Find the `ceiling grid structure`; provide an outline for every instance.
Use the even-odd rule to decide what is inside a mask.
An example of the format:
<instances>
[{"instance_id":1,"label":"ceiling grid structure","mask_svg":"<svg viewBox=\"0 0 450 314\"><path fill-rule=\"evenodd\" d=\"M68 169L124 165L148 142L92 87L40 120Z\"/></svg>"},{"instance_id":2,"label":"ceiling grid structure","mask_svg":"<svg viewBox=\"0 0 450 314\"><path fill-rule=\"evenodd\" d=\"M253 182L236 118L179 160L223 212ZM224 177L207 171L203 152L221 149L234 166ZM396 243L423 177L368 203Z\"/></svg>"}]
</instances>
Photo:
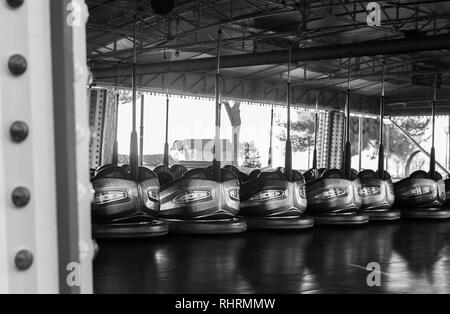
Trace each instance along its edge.
<instances>
[{"instance_id":1,"label":"ceiling grid structure","mask_svg":"<svg viewBox=\"0 0 450 314\"><path fill-rule=\"evenodd\" d=\"M294 104L301 107L314 107L308 101L308 93L320 91L325 96L324 107L341 111L345 104L339 102L346 89L347 53L361 52L353 68L352 76L355 98L355 109L365 113L376 113L381 85L381 69L386 55L388 59L386 82L386 113L392 115L402 114L407 109L410 114L424 114L430 110L429 90L434 72L443 73L440 81L438 114L450 112L449 69L450 53L450 3L446 1L378 1L382 9L380 26L370 27L367 23L367 4L371 1L339 0L305 1L282 0L176 0L172 12L164 16L152 12L151 0L87 0L91 14L87 27L89 64L97 85L114 85L118 62L122 64L123 85L128 87L127 69L132 53L132 35L134 16L138 15L138 73L141 77L139 88L148 91L160 91L166 88L161 75L169 73L171 83L169 87L174 93L209 97L213 94L214 70L207 65L216 55L217 29L223 28L224 97L247 101L285 104L284 91L274 92L285 85L287 66L283 57L289 46L294 48L293 86L296 97Z\"/></svg>"}]
</instances>

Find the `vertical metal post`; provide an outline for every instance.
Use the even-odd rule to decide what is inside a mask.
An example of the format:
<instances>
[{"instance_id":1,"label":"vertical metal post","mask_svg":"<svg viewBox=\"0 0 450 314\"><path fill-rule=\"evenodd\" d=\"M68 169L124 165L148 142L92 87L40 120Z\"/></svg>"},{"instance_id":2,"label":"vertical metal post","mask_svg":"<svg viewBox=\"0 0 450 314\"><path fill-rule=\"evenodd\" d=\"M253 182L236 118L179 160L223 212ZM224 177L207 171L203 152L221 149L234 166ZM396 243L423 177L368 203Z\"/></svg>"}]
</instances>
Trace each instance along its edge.
<instances>
[{"instance_id":1,"label":"vertical metal post","mask_svg":"<svg viewBox=\"0 0 450 314\"><path fill-rule=\"evenodd\" d=\"M351 154L350 131L350 112L351 112L350 108L351 104L350 105L351 97L351 57L349 57L348 74L348 82L345 112L346 118L345 132L346 132L345 136L346 140L345 142L344 159L344 174L347 179L351 179Z\"/></svg>"},{"instance_id":2,"label":"vertical metal post","mask_svg":"<svg viewBox=\"0 0 450 314\"><path fill-rule=\"evenodd\" d=\"M78 214L76 157L75 114L74 89L73 85L74 71L73 64L67 60L73 60L73 34L65 19L66 7L70 1L51 1L52 58L53 64L53 86L55 143L56 189L58 212L58 233L60 289L60 293L80 293L79 287L69 287L64 280L67 275L66 268L71 262L79 263L78 240Z\"/></svg>"},{"instance_id":3,"label":"vertical metal post","mask_svg":"<svg viewBox=\"0 0 450 314\"><path fill-rule=\"evenodd\" d=\"M385 157L385 167L384 169L388 172L390 171L389 168L390 149L390 128L386 128L386 147L384 155Z\"/></svg>"},{"instance_id":4,"label":"vertical metal post","mask_svg":"<svg viewBox=\"0 0 450 314\"><path fill-rule=\"evenodd\" d=\"M361 117L359 117L359 147L358 151L359 155L359 171L362 171L362 160L363 142L363 118Z\"/></svg>"},{"instance_id":5,"label":"vertical metal post","mask_svg":"<svg viewBox=\"0 0 450 314\"><path fill-rule=\"evenodd\" d=\"M271 115L270 134L270 141L269 150L268 167L271 168L272 168L273 164L273 135L274 117L274 109L272 106L271 111Z\"/></svg>"},{"instance_id":6,"label":"vertical metal post","mask_svg":"<svg viewBox=\"0 0 450 314\"><path fill-rule=\"evenodd\" d=\"M88 18L87 7L83 1L50 1L52 40L53 82L55 143L55 155L58 216L59 274L60 293L92 293L92 262L93 249L90 226L90 187L87 169L88 165L87 155L89 135L87 119L86 90L88 71L85 65L86 56L85 51L85 24ZM80 10L79 25L69 25L67 21L67 7L76 5ZM69 285L67 279L70 270L77 270L77 264L82 267L78 270L81 277L81 287L76 284Z\"/></svg>"},{"instance_id":7,"label":"vertical metal post","mask_svg":"<svg viewBox=\"0 0 450 314\"><path fill-rule=\"evenodd\" d=\"M292 48L290 45L289 49L288 62L288 71L287 94L287 131L285 159L285 166L286 176L289 181L292 177L292 153L291 130L291 74L292 52Z\"/></svg>"},{"instance_id":8,"label":"vertical metal post","mask_svg":"<svg viewBox=\"0 0 450 314\"><path fill-rule=\"evenodd\" d=\"M170 107L169 88L167 78L166 79L166 114L165 133L165 138L164 153L163 164L167 166L169 166L169 117L170 111L169 113Z\"/></svg>"},{"instance_id":9,"label":"vertical metal post","mask_svg":"<svg viewBox=\"0 0 450 314\"><path fill-rule=\"evenodd\" d=\"M221 79L220 70L221 50L222 28L219 28L218 34L217 49L217 66L216 71L215 94L216 104L215 108L216 113L215 122L216 127L215 130L215 143L214 148L213 171L213 177L215 181L220 182L221 180L221 160L222 156L221 137Z\"/></svg>"},{"instance_id":10,"label":"vertical metal post","mask_svg":"<svg viewBox=\"0 0 450 314\"><path fill-rule=\"evenodd\" d=\"M136 31L137 33L137 17L135 14L134 19L133 44L133 54L132 77L131 79L132 83L132 130L130 142L130 174L133 179L137 180L139 173L138 141L137 128L137 118L136 114L137 106L137 93L136 78L137 46Z\"/></svg>"},{"instance_id":11,"label":"vertical metal post","mask_svg":"<svg viewBox=\"0 0 450 314\"><path fill-rule=\"evenodd\" d=\"M446 153L447 159L446 157L447 165L447 169L450 169L450 137L450 114L448 117L448 125L447 142L447 148Z\"/></svg>"},{"instance_id":12,"label":"vertical metal post","mask_svg":"<svg viewBox=\"0 0 450 314\"><path fill-rule=\"evenodd\" d=\"M432 145L430 155L430 174L431 178L435 179L436 172L436 168L435 147L435 118L436 114L437 94L438 74L436 71L434 78L434 85L432 105Z\"/></svg>"},{"instance_id":13,"label":"vertical metal post","mask_svg":"<svg viewBox=\"0 0 450 314\"><path fill-rule=\"evenodd\" d=\"M379 126L380 130L379 136L379 140L378 165L378 172L380 176L384 176L385 164L385 159L384 136L384 128L385 106L385 75L386 65L386 61L385 59L383 63L382 82L382 89L380 101L380 122Z\"/></svg>"},{"instance_id":14,"label":"vertical metal post","mask_svg":"<svg viewBox=\"0 0 450 314\"><path fill-rule=\"evenodd\" d=\"M318 146L318 142L319 122L319 97L320 95L318 90L316 99L315 118L315 123L314 130L315 128L314 135L314 145L313 158L313 162L312 169L317 169L318 167L318 162L317 158L318 158L317 154L318 154L317 150Z\"/></svg>"},{"instance_id":15,"label":"vertical metal post","mask_svg":"<svg viewBox=\"0 0 450 314\"><path fill-rule=\"evenodd\" d=\"M145 95L143 94L141 94L141 105L140 124L140 137L139 156L139 164L142 168L144 164L144 121L145 107L144 109L145 103Z\"/></svg>"},{"instance_id":16,"label":"vertical metal post","mask_svg":"<svg viewBox=\"0 0 450 314\"><path fill-rule=\"evenodd\" d=\"M119 115L120 91L120 87L121 69L121 65L119 62L118 67L118 74L116 88L116 104L115 121L114 134L114 138L112 164L116 166L117 166L119 162L118 153L118 121Z\"/></svg>"},{"instance_id":17,"label":"vertical metal post","mask_svg":"<svg viewBox=\"0 0 450 314\"><path fill-rule=\"evenodd\" d=\"M75 127L76 131L76 153L78 216L78 228L79 242L78 242L80 266L80 293L87 294L93 293L93 275L92 262L95 250L91 235L91 211L92 187L87 169L89 168L89 145L91 136L88 118L88 113L89 109L86 103L86 87L89 76L89 71L86 64L86 30L85 26L89 15L87 6L84 0L73 0L71 5L78 4L81 9L79 26L71 28L73 32L73 55L72 66L74 70ZM74 270L74 265L61 265L66 267L66 274L65 278L59 278L62 283L64 280L67 286L68 279L67 274Z\"/></svg>"}]
</instances>

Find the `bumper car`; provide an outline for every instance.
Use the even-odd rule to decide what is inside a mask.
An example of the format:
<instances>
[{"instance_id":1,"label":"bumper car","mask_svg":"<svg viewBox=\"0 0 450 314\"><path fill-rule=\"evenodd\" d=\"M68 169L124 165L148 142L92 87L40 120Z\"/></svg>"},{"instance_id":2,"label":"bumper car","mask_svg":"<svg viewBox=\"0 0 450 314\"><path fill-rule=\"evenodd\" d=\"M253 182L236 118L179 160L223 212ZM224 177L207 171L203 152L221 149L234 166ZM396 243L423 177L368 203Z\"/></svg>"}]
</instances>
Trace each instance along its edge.
<instances>
[{"instance_id":1,"label":"bumper car","mask_svg":"<svg viewBox=\"0 0 450 314\"><path fill-rule=\"evenodd\" d=\"M394 206L402 212L402 217L406 218L423 219L446 219L450 218L450 211L444 207L446 202L445 182L440 174L436 170L435 147L435 116L436 112L438 75L436 73L434 81L434 95L432 103L432 144L430 156L430 169L428 173L424 171L420 170L413 173L408 177L394 184L396 201Z\"/></svg>"},{"instance_id":2,"label":"bumper car","mask_svg":"<svg viewBox=\"0 0 450 314\"><path fill-rule=\"evenodd\" d=\"M360 172L358 176L360 180L361 184L359 191L362 201L362 211L370 216L370 221L394 221L401 218L401 214L399 210L392 209L395 201L394 185L390 174L384 170L384 118L385 114L384 110L385 106L385 61L383 64L382 91L380 102L380 143L378 153L378 171L366 170Z\"/></svg>"},{"instance_id":3,"label":"bumper car","mask_svg":"<svg viewBox=\"0 0 450 314\"><path fill-rule=\"evenodd\" d=\"M171 233L188 234L227 234L240 233L246 231L247 227L246 221L238 217L240 207L239 194L239 182L237 177L230 171L222 168L221 179L220 183L213 179L211 172L206 169L193 169L178 177L169 180L161 186L160 196L161 204L160 217L169 223L169 229ZM169 172L158 172L161 178L163 176L167 178L171 176Z\"/></svg>"},{"instance_id":4,"label":"bumper car","mask_svg":"<svg viewBox=\"0 0 450 314\"><path fill-rule=\"evenodd\" d=\"M279 168L275 170L261 172L259 171L254 171L248 176L241 172L236 168L232 166L225 166L235 173L241 179L240 192L241 207L240 208L240 214L246 219L249 229L286 230L298 230L312 227L315 221L311 218L302 216L306 208L306 198L304 186L305 182L303 176L298 171L293 171L292 180L288 179L284 168Z\"/></svg>"},{"instance_id":5,"label":"bumper car","mask_svg":"<svg viewBox=\"0 0 450 314\"><path fill-rule=\"evenodd\" d=\"M157 175L147 168L139 167L138 158L138 145L136 127L136 87L133 83L133 121L130 145L130 159L129 172L122 167L111 165L105 166L96 173L91 179L95 192L91 205L93 228L93 237L99 239L136 238L146 238L166 235L168 231L168 224L158 218L160 206L159 195L160 186ZM135 79L135 71L136 63L133 62L133 76Z\"/></svg>"},{"instance_id":6,"label":"bumper car","mask_svg":"<svg viewBox=\"0 0 450 314\"><path fill-rule=\"evenodd\" d=\"M292 170L292 151L290 135L290 101L291 83L290 78L291 56L291 49L289 49L289 54L287 94L287 131L285 168L279 168L273 171L266 171L254 170L248 176L234 167L228 166L231 171L240 179L240 205L241 215L246 219L249 229L284 230L296 230L310 228L314 226L314 220L309 217L303 217L302 215L306 208L306 199L304 187L305 182L301 173Z\"/></svg>"},{"instance_id":7,"label":"bumper car","mask_svg":"<svg viewBox=\"0 0 450 314\"><path fill-rule=\"evenodd\" d=\"M369 215L371 221L392 221L400 219L401 217L400 211L391 208L394 206L395 199L394 186L390 175L385 170L381 176L379 172L375 172L371 170L364 170L358 175L361 185L358 192L361 198L362 202L361 210Z\"/></svg>"},{"instance_id":8,"label":"bumper car","mask_svg":"<svg viewBox=\"0 0 450 314\"><path fill-rule=\"evenodd\" d=\"M394 206L401 211L404 218L431 219L446 219L450 218L450 211L444 207L446 201L445 184L440 174L436 173L434 179L426 171L416 171L409 177L394 184L396 201Z\"/></svg>"},{"instance_id":9,"label":"bumper car","mask_svg":"<svg viewBox=\"0 0 450 314\"><path fill-rule=\"evenodd\" d=\"M369 217L360 211L362 203L358 190L361 186L359 179L351 180L346 179L342 171L336 169L332 169L323 172L321 176L316 178L315 176L319 175L319 171L309 170L305 176L310 180L306 183L307 207L306 214L314 217L316 225L355 225L364 224L369 221Z\"/></svg>"},{"instance_id":10,"label":"bumper car","mask_svg":"<svg viewBox=\"0 0 450 314\"><path fill-rule=\"evenodd\" d=\"M140 176L138 180L133 180L127 172L120 167L110 167L98 173L92 180L95 191L94 199L91 204L91 208L93 225L93 237L98 239L113 238L143 238L159 236L167 234L168 228L167 224L158 219L158 215L160 206L159 199L159 184L157 176L151 170L144 168L140 168Z\"/></svg>"},{"instance_id":11,"label":"bumper car","mask_svg":"<svg viewBox=\"0 0 450 314\"><path fill-rule=\"evenodd\" d=\"M369 220L369 215L360 212L362 201L358 191L361 187L361 183L355 171L351 169L351 147L349 135L349 126L347 120L346 145L344 156L344 170L332 169L317 169L317 154L318 112L319 98L317 96L315 132L316 136L313 163L313 168L307 171L304 175L306 182L307 207L306 214L313 217L316 225L357 225L366 224ZM349 60L349 75L347 95L346 116L350 118L350 70L351 60Z\"/></svg>"},{"instance_id":12,"label":"bumper car","mask_svg":"<svg viewBox=\"0 0 450 314\"><path fill-rule=\"evenodd\" d=\"M189 171L180 165L169 168L168 144L169 98L167 94L166 139L163 165L155 169L161 182L160 200L161 204L160 217L168 221L170 233L187 234L232 234L244 232L248 228L244 219L238 217L240 207L239 190L239 181L233 172L220 168L220 149L214 149L213 169L194 169ZM220 54L221 32L220 28L218 39L218 64L216 86L216 135L216 143L220 143L220 114L221 110L220 95Z\"/></svg>"}]
</instances>

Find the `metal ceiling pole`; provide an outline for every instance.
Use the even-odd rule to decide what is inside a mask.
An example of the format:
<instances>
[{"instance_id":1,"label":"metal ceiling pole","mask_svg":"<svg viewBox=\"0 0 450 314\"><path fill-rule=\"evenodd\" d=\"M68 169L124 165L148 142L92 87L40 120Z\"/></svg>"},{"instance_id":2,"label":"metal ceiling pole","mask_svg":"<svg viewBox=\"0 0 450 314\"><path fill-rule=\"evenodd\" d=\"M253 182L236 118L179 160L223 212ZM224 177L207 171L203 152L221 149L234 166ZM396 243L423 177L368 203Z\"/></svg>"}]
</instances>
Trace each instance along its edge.
<instances>
[{"instance_id":1,"label":"metal ceiling pole","mask_svg":"<svg viewBox=\"0 0 450 314\"><path fill-rule=\"evenodd\" d=\"M450 167L450 159L449 161L450 156L449 152L450 146L450 114L447 119L448 119L448 123L447 130L448 128L447 137L447 145L446 154L447 158L446 159L446 165L448 170Z\"/></svg>"},{"instance_id":2,"label":"metal ceiling pole","mask_svg":"<svg viewBox=\"0 0 450 314\"><path fill-rule=\"evenodd\" d=\"M215 94L216 103L215 112L216 110L215 126L216 124L215 133L215 143L214 147L213 168L213 177L216 182L221 182L221 162L222 154L221 139L220 141L221 135L220 131L221 125L221 77L220 73L221 65L221 46L222 32L222 28L219 28L218 34L217 49L216 68Z\"/></svg>"},{"instance_id":3,"label":"metal ceiling pole","mask_svg":"<svg viewBox=\"0 0 450 314\"><path fill-rule=\"evenodd\" d=\"M139 173L138 146L137 123L136 109L137 109L136 99L137 97L136 76L136 64L137 60L136 43L137 21L137 17L135 14L134 19L134 25L133 48L133 54L132 77L132 130L130 142L130 174L133 179L137 180Z\"/></svg>"},{"instance_id":4,"label":"metal ceiling pole","mask_svg":"<svg viewBox=\"0 0 450 314\"><path fill-rule=\"evenodd\" d=\"M358 151L359 155L359 171L362 171L362 158L363 146L363 135L364 137L363 128L363 122L364 118L363 117L359 117L359 147Z\"/></svg>"},{"instance_id":5,"label":"metal ceiling pole","mask_svg":"<svg viewBox=\"0 0 450 314\"><path fill-rule=\"evenodd\" d=\"M379 143L378 162L378 172L380 176L384 176L383 175L385 168L384 142L384 128L385 106L385 77L386 61L385 59L383 63L382 78L382 91L380 101L380 124L379 129L380 127L379 139L380 145Z\"/></svg>"},{"instance_id":6,"label":"metal ceiling pole","mask_svg":"<svg viewBox=\"0 0 450 314\"><path fill-rule=\"evenodd\" d=\"M317 93L315 115L315 123L314 130L315 128L314 141L313 161L312 169L317 169L318 165L317 154L318 134L319 118L319 100L320 92L318 91Z\"/></svg>"},{"instance_id":7,"label":"metal ceiling pole","mask_svg":"<svg viewBox=\"0 0 450 314\"><path fill-rule=\"evenodd\" d=\"M292 177L292 153L291 130L291 74L292 52L292 48L290 45L288 53L288 71L287 94L287 131L285 159L285 166L286 176L289 181Z\"/></svg>"},{"instance_id":8,"label":"metal ceiling pole","mask_svg":"<svg viewBox=\"0 0 450 314\"><path fill-rule=\"evenodd\" d=\"M437 94L438 74L436 71L434 78L433 99L431 105L432 103L432 145L430 155L430 175L432 179L436 179L436 167L435 146L435 118L436 114Z\"/></svg>"},{"instance_id":9,"label":"metal ceiling pole","mask_svg":"<svg viewBox=\"0 0 450 314\"><path fill-rule=\"evenodd\" d=\"M422 51L446 49L450 49L450 34L423 37L420 40L408 38L404 39L395 39L375 41L366 41L348 44L339 45L321 46L308 48L296 49L292 51L292 62L302 62L323 60L330 59L347 58L350 54L354 57L365 56L403 54ZM216 68L216 58L202 58L196 59L168 62L141 64L138 70L138 75L147 74L153 74L171 72L186 72L212 70ZM221 60L221 68L230 68L272 64L280 64L285 62L286 51L274 51L270 52L224 56ZM93 71L96 78L115 78L116 69L109 67L107 68L98 68ZM127 69L132 68L129 65Z\"/></svg>"},{"instance_id":10,"label":"metal ceiling pole","mask_svg":"<svg viewBox=\"0 0 450 314\"><path fill-rule=\"evenodd\" d=\"M140 136L139 155L139 164L142 168L144 160L144 155L143 151L144 147L144 118L145 108L144 109L145 102L145 98L144 94L141 94L141 106L140 125Z\"/></svg>"},{"instance_id":11,"label":"metal ceiling pole","mask_svg":"<svg viewBox=\"0 0 450 314\"><path fill-rule=\"evenodd\" d=\"M274 109L272 106L271 111L271 118L270 135L270 139L269 152L268 167L271 168L272 168L273 164L273 135L274 117Z\"/></svg>"},{"instance_id":12,"label":"metal ceiling pole","mask_svg":"<svg viewBox=\"0 0 450 314\"><path fill-rule=\"evenodd\" d=\"M345 129L345 140L344 161L344 174L347 179L351 179L351 154L350 131L350 112L351 90L351 64L352 56L349 57L348 74L348 80L347 93L345 109L345 117L346 115L345 122L346 120Z\"/></svg>"},{"instance_id":13,"label":"metal ceiling pole","mask_svg":"<svg viewBox=\"0 0 450 314\"><path fill-rule=\"evenodd\" d=\"M113 149L112 164L113 165L117 166L119 162L118 153L118 120L119 116L118 111L119 113L120 92L120 88L121 68L121 64L119 61L118 68L118 72L116 88L116 104L115 125L115 129Z\"/></svg>"},{"instance_id":14,"label":"metal ceiling pole","mask_svg":"<svg viewBox=\"0 0 450 314\"><path fill-rule=\"evenodd\" d=\"M165 133L165 137L164 154L163 163L165 166L169 166L169 117L170 111L169 113L170 107L169 88L167 78L166 79L166 118Z\"/></svg>"}]
</instances>

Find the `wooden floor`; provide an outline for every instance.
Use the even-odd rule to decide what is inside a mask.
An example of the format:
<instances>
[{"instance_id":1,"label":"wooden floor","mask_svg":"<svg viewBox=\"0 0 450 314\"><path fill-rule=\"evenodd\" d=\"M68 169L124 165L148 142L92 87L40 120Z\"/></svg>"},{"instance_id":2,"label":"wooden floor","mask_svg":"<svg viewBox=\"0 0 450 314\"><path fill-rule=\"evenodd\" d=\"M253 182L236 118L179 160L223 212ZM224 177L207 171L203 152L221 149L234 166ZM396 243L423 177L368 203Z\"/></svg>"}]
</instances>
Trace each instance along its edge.
<instances>
[{"instance_id":1,"label":"wooden floor","mask_svg":"<svg viewBox=\"0 0 450 314\"><path fill-rule=\"evenodd\" d=\"M403 221L399 223L383 224L372 223L364 227L350 228L315 228L310 231L293 233L279 232L248 232L239 236L217 237L170 236L152 240L99 242L100 250L94 264L95 293L180 293L184 294L249 293L450 293L450 222L429 222ZM381 264L381 287L368 287L366 280L369 273L365 268L371 261Z\"/></svg>"}]
</instances>

